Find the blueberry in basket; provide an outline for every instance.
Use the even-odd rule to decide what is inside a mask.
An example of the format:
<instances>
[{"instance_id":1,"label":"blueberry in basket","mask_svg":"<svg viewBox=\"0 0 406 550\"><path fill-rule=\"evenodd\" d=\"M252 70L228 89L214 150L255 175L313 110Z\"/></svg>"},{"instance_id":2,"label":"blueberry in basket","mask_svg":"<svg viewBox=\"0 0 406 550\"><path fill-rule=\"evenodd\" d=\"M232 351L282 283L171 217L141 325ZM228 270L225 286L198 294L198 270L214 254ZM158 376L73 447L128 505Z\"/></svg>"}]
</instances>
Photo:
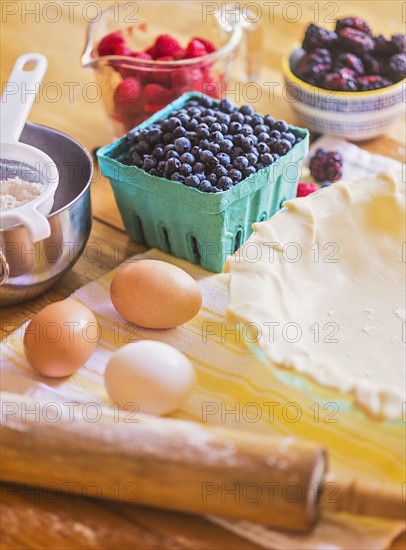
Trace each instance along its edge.
<instances>
[{"instance_id":1,"label":"blueberry in basket","mask_svg":"<svg viewBox=\"0 0 406 550\"><path fill-rule=\"evenodd\" d=\"M182 108L172 111L169 117L158 121L146 128L136 129L127 134L127 154L123 164L136 166L151 175L176 181L205 193L213 193L224 192L237 185L245 178L272 164L282 156L286 155L302 138L291 130L285 121L275 119L269 115L264 116L257 114L251 106L245 105L238 108L228 99L224 99L217 103L206 97L188 100Z\"/></svg>"},{"instance_id":2,"label":"blueberry in basket","mask_svg":"<svg viewBox=\"0 0 406 550\"><path fill-rule=\"evenodd\" d=\"M304 53L293 71L296 76L311 85L329 90L345 92L362 92L375 90L387 87L402 80L406 77L406 34L397 34L387 38L382 35L374 35L369 25L359 17L347 17L337 20L334 31L327 30L314 24L310 24L306 29L302 45Z\"/></svg>"}]
</instances>

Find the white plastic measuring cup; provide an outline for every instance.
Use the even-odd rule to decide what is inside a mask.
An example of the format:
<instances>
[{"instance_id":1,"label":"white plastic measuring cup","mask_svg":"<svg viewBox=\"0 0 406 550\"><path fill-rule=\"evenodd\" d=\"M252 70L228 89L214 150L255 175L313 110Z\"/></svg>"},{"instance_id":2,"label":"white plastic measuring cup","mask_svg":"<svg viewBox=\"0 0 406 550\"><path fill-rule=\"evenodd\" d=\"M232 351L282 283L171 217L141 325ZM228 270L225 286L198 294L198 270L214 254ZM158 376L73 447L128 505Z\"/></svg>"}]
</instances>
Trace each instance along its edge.
<instances>
[{"instance_id":1,"label":"white plastic measuring cup","mask_svg":"<svg viewBox=\"0 0 406 550\"><path fill-rule=\"evenodd\" d=\"M19 138L34 101L41 82L47 68L47 60L42 54L30 53L21 56L17 59L1 98L0 133L0 171L1 181L18 177L24 181L44 184L44 190L40 195L21 206L0 212L0 229L23 223L28 229L33 243L50 237L51 229L47 217L53 206L55 192L59 182L59 172L53 160L42 151L30 145L20 143ZM29 64L33 67L28 70L24 68Z\"/></svg>"}]
</instances>

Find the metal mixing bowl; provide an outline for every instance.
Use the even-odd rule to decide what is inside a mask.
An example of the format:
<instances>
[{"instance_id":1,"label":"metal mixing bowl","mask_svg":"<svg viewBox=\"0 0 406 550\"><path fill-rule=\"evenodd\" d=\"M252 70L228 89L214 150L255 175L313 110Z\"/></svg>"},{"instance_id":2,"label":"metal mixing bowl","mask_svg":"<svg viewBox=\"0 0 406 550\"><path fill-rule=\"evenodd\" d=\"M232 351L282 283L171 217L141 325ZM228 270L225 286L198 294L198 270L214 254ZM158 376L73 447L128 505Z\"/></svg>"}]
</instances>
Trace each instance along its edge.
<instances>
[{"instance_id":1,"label":"metal mixing bowl","mask_svg":"<svg viewBox=\"0 0 406 550\"><path fill-rule=\"evenodd\" d=\"M92 159L86 149L75 140L64 133L51 128L27 122L19 140L41 149L53 159L59 171L60 178L52 210L48 217L51 227L51 236L34 244L31 240L28 230L21 224L0 230L0 306L7 306L28 300L44 292L63 276L78 260L88 240L91 228L90 183L93 171Z\"/></svg>"}]
</instances>

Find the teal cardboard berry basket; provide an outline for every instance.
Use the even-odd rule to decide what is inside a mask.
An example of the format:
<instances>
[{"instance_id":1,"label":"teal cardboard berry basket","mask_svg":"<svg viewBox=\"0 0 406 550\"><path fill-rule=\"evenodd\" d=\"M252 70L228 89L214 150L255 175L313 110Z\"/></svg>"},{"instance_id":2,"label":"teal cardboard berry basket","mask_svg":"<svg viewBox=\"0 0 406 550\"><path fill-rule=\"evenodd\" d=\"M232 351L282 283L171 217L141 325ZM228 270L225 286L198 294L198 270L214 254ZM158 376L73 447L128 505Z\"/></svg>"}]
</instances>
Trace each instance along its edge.
<instances>
[{"instance_id":1,"label":"teal cardboard berry basket","mask_svg":"<svg viewBox=\"0 0 406 550\"><path fill-rule=\"evenodd\" d=\"M307 153L309 137L307 129L291 127L302 139L285 155L269 166L248 177L227 191L216 193L205 193L177 182L148 174L138 167L126 165L119 161L127 151L126 136L98 150L97 154L102 174L109 178L122 219L128 234L134 241L158 248L177 257L186 259L214 272L220 272L227 256L235 252L251 234L253 222L266 220L280 209L284 201L295 197L300 171L300 162ZM200 93L190 92L183 95L135 128L145 128L158 121L168 117L172 111L182 108L188 100L203 97Z\"/></svg>"}]
</instances>

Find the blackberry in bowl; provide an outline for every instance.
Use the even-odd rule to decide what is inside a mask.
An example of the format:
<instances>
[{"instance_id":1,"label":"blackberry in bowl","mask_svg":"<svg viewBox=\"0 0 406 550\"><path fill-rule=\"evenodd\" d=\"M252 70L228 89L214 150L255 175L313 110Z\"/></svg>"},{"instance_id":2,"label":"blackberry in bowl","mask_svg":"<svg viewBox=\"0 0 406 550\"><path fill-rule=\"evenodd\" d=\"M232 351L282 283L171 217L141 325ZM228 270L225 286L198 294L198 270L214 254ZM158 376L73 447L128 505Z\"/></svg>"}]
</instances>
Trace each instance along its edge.
<instances>
[{"instance_id":1,"label":"blackberry in bowl","mask_svg":"<svg viewBox=\"0 0 406 550\"><path fill-rule=\"evenodd\" d=\"M301 124L315 132L341 136L355 141L373 138L383 134L391 123L404 114L404 85L406 74L406 35L397 34L387 38L381 35L375 36L367 23L358 17L347 17L336 22L335 31L328 31L313 24L309 25L305 33L302 45L294 47L282 60L282 68L288 96Z\"/></svg>"},{"instance_id":2,"label":"blackberry in bowl","mask_svg":"<svg viewBox=\"0 0 406 550\"><path fill-rule=\"evenodd\" d=\"M284 121L255 113L251 106L236 107L228 100L216 101L205 95L191 92L183 95L114 143L99 150L98 157L102 173L109 178L126 230L131 238L193 262L213 271L221 271L225 258L236 250L251 234L252 223L267 219L280 209L284 201L295 197L300 171L299 166L308 149L308 130L291 126Z\"/></svg>"}]
</instances>

